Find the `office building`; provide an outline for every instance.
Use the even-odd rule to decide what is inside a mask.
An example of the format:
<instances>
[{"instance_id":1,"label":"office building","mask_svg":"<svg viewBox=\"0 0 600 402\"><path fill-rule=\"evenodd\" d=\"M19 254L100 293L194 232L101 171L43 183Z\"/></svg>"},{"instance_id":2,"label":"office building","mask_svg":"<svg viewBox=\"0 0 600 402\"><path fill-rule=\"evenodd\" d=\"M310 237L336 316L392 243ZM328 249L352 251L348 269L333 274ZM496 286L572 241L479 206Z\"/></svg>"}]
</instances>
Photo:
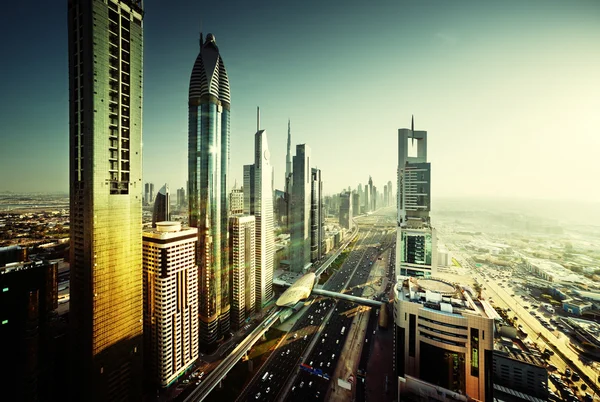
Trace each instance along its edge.
<instances>
[{"instance_id":1,"label":"office building","mask_svg":"<svg viewBox=\"0 0 600 402\"><path fill-rule=\"evenodd\" d=\"M311 223L311 262L319 261L323 257L324 225L324 214L322 188L321 169L311 168Z\"/></svg>"},{"instance_id":2,"label":"office building","mask_svg":"<svg viewBox=\"0 0 600 402\"><path fill-rule=\"evenodd\" d=\"M430 222L430 187L431 167L427 160L427 131L414 131L414 119L410 129L399 129L398 136L398 177L397 220L398 224L397 237L396 270L398 274L409 276L429 276L435 273L437 266L437 238L436 233ZM416 141L416 156L409 156L409 147Z\"/></svg>"},{"instance_id":3,"label":"office building","mask_svg":"<svg viewBox=\"0 0 600 402\"><path fill-rule=\"evenodd\" d=\"M170 196L169 189L167 183L158 192L155 198L152 219L152 227L155 228L157 222L168 221L170 220Z\"/></svg>"},{"instance_id":4,"label":"office building","mask_svg":"<svg viewBox=\"0 0 600 402\"><path fill-rule=\"evenodd\" d=\"M143 54L142 1L112 1L72 0L68 2L70 159L70 323L72 327L71 348L74 359L73 399L91 401L140 400L142 385L142 319L143 315L141 270L142 264L142 63Z\"/></svg>"},{"instance_id":5,"label":"office building","mask_svg":"<svg viewBox=\"0 0 600 402\"><path fill-rule=\"evenodd\" d=\"M393 194L392 182L390 181L389 180L387 184L388 196L388 202L386 205L386 206L390 206L394 204L396 199L396 198Z\"/></svg>"},{"instance_id":6,"label":"office building","mask_svg":"<svg viewBox=\"0 0 600 402\"><path fill-rule=\"evenodd\" d=\"M366 213L370 211L370 200L371 196L369 186L368 184L365 185L364 194L364 202L363 209L364 207L363 213Z\"/></svg>"},{"instance_id":7,"label":"office building","mask_svg":"<svg viewBox=\"0 0 600 402\"><path fill-rule=\"evenodd\" d=\"M255 312L256 302L255 269L256 246L255 231L255 216L249 215L235 215L230 217L229 222L230 234L229 238L230 244L229 248L231 273L230 284L232 292L231 316L232 326L235 330L243 327L245 321Z\"/></svg>"},{"instance_id":8,"label":"office building","mask_svg":"<svg viewBox=\"0 0 600 402\"><path fill-rule=\"evenodd\" d=\"M195 362L199 355L198 290L198 271L195 258L195 250L197 239L197 228L182 228L180 222L161 221L156 223L155 229L143 231L144 347L145 354L144 363L149 383L161 388L168 387Z\"/></svg>"},{"instance_id":9,"label":"office building","mask_svg":"<svg viewBox=\"0 0 600 402\"><path fill-rule=\"evenodd\" d=\"M339 222L340 226L347 229L351 229L352 225L353 212L352 207L353 195L349 192L344 192L340 194Z\"/></svg>"},{"instance_id":10,"label":"office building","mask_svg":"<svg viewBox=\"0 0 600 402\"><path fill-rule=\"evenodd\" d=\"M372 186L371 201L371 210L374 211L377 209L378 205L378 197L377 188L374 186Z\"/></svg>"},{"instance_id":11,"label":"office building","mask_svg":"<svg viewBox=\"0 0 600 402\"><path fill-rule=\"evenodd\" d=\"M53 379L53 364L51 331L52 313L57 307L57 263L37 261L33 262L29 261L20 262L20 257L17 262L11 263L0 269L0 340L0 354L3 363L0 367L0 384L2 388L3 401L32 401L53 399L50 392Z\"/></svg>"},{"instance_id":12,"label":"office building","mask_svg":"<svg viewBox=\"0 0 600 402\"><path fill-rule=\"evenodd\" d=\"M311 190L310 147L305 144L298 144L296 147L296 154L293 158L293 180L292 193L290 246L291 262L291 270L295 272L302 272L309 268L311 257Z\"/></svg>"},{"instance_id":13,"label":"office building","mask_svg":"<svg viewBox=\"0 0 600 402\"><path fill-rule=\"evenodd\" d=\"M188 160L189 188L188 193L190 226L198 228L198 243L197 262L200 272L199 284L200 306L200 343L207 349L214 347L217 341L229 334L230 322L229 314L230 302L228 271L228 206L227 181L229 161L230 137L230 91L228 77L213 34L208 34L205 41L200 37L200 52L196 59L191 75L189 91L189 147Z\"/></svg>"},{"instance_id":14,"label":"office building","mask_svg":"<svg viewBox=\"0 0 600 402\"><path fill-rule=\"evenodd\" d=\"M152 183L145 183L143 201L145 205L151 205L154 199L154 184Z\"/></svg>"},{"instance_id":15,"label":"office building","mask_svg":"<svg viewBox=\"0 0 600 402\"><path fill-rule=\"evenodd\" d=\"M275 246L273 214L273 195L271 178L272 172L266 130L256 129L255 140L254 165L244 165L244 213L248 215L254 215L256 220L255 273L255 282L256 310L261 309L273 296L272 284L273 280L273 269Z\"/></svg>"},{"instance_id":16,"label":"office building","mask_svg":"<svg viewBox=\"0 0 600 402\"><path fill-rule=\"evenodd\" d=\"M229 202L230 206L229 213L231 215L242 214L244 211L244 192L242 188L237 188L235 185L230 193L229 198Z\"/></svg>"},{"instance_id":17,"label":"office building","mask_svg":"<svg viewBox=\"0 0 600 402\"><path fill-rule=\"evenodd\" d=\"M384 185L383 194L383 205L384 207L388 205L389 200L388 199L388 189L387 185L388 184Z\"/></svg>"},{"instance_id":18,"label":"office building","mask_svg":"<svg viewBox=\"0 0 600 402\"><path fill-rule=\"evenodd\" d=\"M354 191L352 194L352 217L354 217L360 215L360 196L358 192Z\"/></svg>"},{"instance_id":19,"label":"office building","mask_svg":"<svg viewBox=\"0 0 600 402\"><path fill-rule=\"evenodd\" d=\"M485 301L472 298L464 286L440 279L428 278L415 278L399 276L394 292L394 318L395 324L394 363L398 378L398 391L399 399L414 386L413 379L423 381L445 390L446 395L466 395L479 401L488 400L486 396L491 391L486 383L486 373L492 360L494 336L494 320L499 317L493 308ZM446 400L440 392L436 398Z\"/></svg>"},{"instance_id":20,"label":"office building","mask_svg":"<svg viewBox=\"0 0 600 402\"><path fill-rule=\"evenodd\" d=\"M178 208L182 208L186 207L186 201L185 194L186 192L184 188L183 187L177 190L177 206Z\"/></svg>"},{"instance_id":21,"label":"office building","mask_svg":"<svg viewBox=\"0 0 600 402\"><path fill-rule=\"evenodd\" d=\"M493 355L493 377L494 397L503 400L544 401L548 400L548 372L546 368L546 362L535 356L519 349L502 345L499 350L494 350Z\"/></svg>"},{"instance_id":22,"label":"office building","mask_svg":"<svg viewBox=\"0 0 600 402\"><path fill-rule=\"evenodd\" d=\"M289 118L288 121L287 149L286 158L285 185L284 191L285 193L285 201L286 205L285 216L286 227L289 231L290 227L291 211L292 188L293 182L292 164L291 147L291 124Z\"/></svg>"}]
</instances>

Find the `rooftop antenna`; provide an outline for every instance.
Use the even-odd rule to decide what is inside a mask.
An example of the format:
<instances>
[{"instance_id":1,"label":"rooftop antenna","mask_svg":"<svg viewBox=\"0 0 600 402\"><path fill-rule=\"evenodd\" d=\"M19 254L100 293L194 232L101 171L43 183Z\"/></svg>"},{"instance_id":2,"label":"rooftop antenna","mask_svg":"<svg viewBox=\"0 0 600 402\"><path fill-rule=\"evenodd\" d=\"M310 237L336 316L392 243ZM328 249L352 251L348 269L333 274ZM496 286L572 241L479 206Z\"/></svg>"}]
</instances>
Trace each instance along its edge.
<instances>
[{"instance_id":1,"label":"rooftop antenna","mask_svg":"<svg viewBox=\"0 0 600 402\"><path fill-rule=\"evenodd\" d=\"M260 129L260 109L257 105L257 133Z\"/></svg>"}]
</instances>

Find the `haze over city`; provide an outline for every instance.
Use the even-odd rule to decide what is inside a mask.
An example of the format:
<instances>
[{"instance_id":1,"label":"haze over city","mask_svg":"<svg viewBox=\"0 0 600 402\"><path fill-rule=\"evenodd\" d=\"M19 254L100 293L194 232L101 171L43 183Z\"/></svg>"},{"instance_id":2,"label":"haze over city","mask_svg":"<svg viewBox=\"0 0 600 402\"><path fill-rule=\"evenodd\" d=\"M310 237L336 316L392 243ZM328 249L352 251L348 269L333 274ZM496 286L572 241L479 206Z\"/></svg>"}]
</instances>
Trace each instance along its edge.
<instances>
[{"instance_id":1,"label":"haze over city","mask_svg":"<svg viewBox=\"0 0 600 402\"><path fill-rule=\"evenodd\" d=\"M429 158L436 161L431 180L436 196L490 196L600 201L600 188L590 185L600 174L596 152L600 145L600 52L596 51L600 38L600 2L441 2L303 2L291 5L275 1L211 3L145 1L144 37L144 180L182 187L187 177L187 91L192 65L198 51L199 30L214 33L227 67L232 89L231 146L231 184L242 181L242 165L252 162L252 145L256 124L256 105L261 106L261 127L267 130L275 174L275 188L283 188L287 119L291 118L292 144L307 143L312 147L314 164L323 170L324 191L329 194L355 183L366 183L369 174L379 183L395 180L397 128L409 128L411 115L415 114L415 128L429 131ZM3 123L0 171L12 173L1 178L0 191L66 191L68 187L68 96L66 3L34 1L13 4L4 15L2 26L2 50L12 61L3 63L3 97L0 114Z\"/></svg>"}]
</instances>

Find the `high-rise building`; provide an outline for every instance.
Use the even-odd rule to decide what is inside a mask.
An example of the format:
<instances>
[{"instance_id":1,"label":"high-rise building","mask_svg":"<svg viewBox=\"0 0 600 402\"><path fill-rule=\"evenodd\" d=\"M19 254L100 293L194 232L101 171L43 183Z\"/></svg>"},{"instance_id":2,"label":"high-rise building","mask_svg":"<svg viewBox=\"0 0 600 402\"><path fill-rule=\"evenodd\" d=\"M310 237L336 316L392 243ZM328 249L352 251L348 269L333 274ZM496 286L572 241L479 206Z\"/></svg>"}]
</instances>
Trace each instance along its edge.
<instances>
[{"instance_id":1,"label":"high-rise building","mask_svg":"<svg viewBox=\"0 0 600 402\"><path fill-rule=\"evenodd\" d=\"M396 198L394 197L392 187L392 182L390 181L389 180L387 184L388 196L388 202L385 206L389 206L393 205Z\"/></svg>"},{"instance_id":2,"label":"high-rise building","mask_svg":"<svg viewBox=\"0 0 600 402\"><path fill-rule=\"evenodd\" d=\"M244 166L244 213L250 215L254 215L256 219L256 243L255 250L256 254L255 263L256 309L261 309L273 296L272 284L273 280L273 270L275 247L273 215L273 192L271 186L271 176L272 172L266 131L258 129L255 135L255 141L254 164Z\"/></svg>"},{"instance_id":3,"label":"high-rise building","mask_svg":"<svg viewBox=\"0 0 600 402\"><path fill-rule=\"evenodd\" d=\"M368 209L370 211L374 211L375 193L374 195L373 187L373 183L372 178L373 177L369 176L368 187L369 198L367 199L369 200Z\"/></svg>"},{"instance_id":4,"label":"high-rise building","mask_svg":"<svg viewBox=\"0 0 600 402\"><path fill-rule=\"evenodd\" d=\"M152 219L152 227L155 228L157 222L168 221L170 220L170 196L169 189L167 183L158 192L155 198Z\"/></svg>"},{"instance_id":5,"label":"high-rise building","mask_svg":"<svg viewBox=\"0 0 600 402\"><path fill-rule=\"evenodd\" d=\"M370 198L371 196L369 186L368 184L365 185L364 194L364 206L363 204L364 209L364 213L366 213L370 211Z\"/></svg>"},{"instance_id":6,"label":"high-rise building","mask_svg":"<svg viewBox=\"0 0 600 402\"><path fill-rule=\"evenodd\" d=\"M229 251L230 253L231 275L230 284L232 291L231 318L233 328L239 329L243 326L246 319L255 312L256 295L255 276L255 261L256 253L255 248L256 244L255 237L255 216L249 215L235 215L230 217L229 223L230 233L229 239L230 243Z\"/></svg>"},{"instance_id":7,"label":"high-rise building","mask_svg":"<svg viewBox=\"0 0 600 402\"><path fill-rule=\"evenodd\" d=\"M191 76L189 91L189 162L188 166L189 184L188 197L190 226L198 228L197 264L200 272L199 284L200 306L200 343L207 348L212 348L218 340L229 333L230 323L229 315L230 303L228 268L228 205L227 182L229 163L230 135L230 91L228 77L213 34L208 34L205 41L200 38L200 52L196 59Z\"/></svg>"},{"instance_id":8,"label":"high-rise building","mask_svg":"<svg viewBox=\"0 0 600 402\"><path fill-rule=\"evenodd\" d=\"M71 338L74 370L73 400L140 400L142 387L142 282L141 278L142 252L142 96L143 57L142 1L120 1L70 0L68 4L70 159L70 319L73 333Z\"/></svg>"},{"instance_id":9,"label":"high-rise building","mask_svg":"<svg viewBox=\"0 0 600 402\"><path fill-rule=\"evenodd\" d=\"M177 204L178 208L181 208L185 207L186 203L185 195L186 191L183 187L177 190Z\"/></svg>"},{"instance_id":10,"label":"high-rise building","mask_svg":"<svg viewBox=\"0 0 600 402\"><path fill-rule=\"evenodd\" d=\"M152 183L145 183L144 190L143 203L146 205L151 205L154 199L154 184Z\"/></svg>"},{"instance_id":11,"label":"high-rise building","mask_svg":"<svg viewBox=\"0 0 600 402\"><path fill-rule=\"evenodd\" d=\"M291 260L291 270L297 272L302 272L310 263L311 237L311 190L310 147L305 144L298 144L296 147L296 154L293 158L293 182L292 191L290 248Z\"/></svg>"},{"instance_id":12,"label":"high-rise building","mask_svg":"<svg viewBox=\"0 0 600 402\"><path fill-rule=\"evenodd\" d=\"M180 222L161 221L156 223L156 228L143 232L143 277L144 299L144 365L148 371L147 376L149 383L162 388L169 386L197 360L199 352L198 293L198 273L195 256L195 250L197 239L197 228L182 228Z\"/></svg>"},{"instance_id":13,"label":"high-rise building","mask_svg":"<svg viewBox=\"0 0 600 402\"><path fill-rule=\"evenodd\" d=\"M352 217L354 217L360 215L360 196L358 192L354 191L352 194Z\"/></svg>"},{"instance_id":14,"label":"high-rise building","mask_svg":"<svg viewBox=\"0 0 600 402\"><path fill-rule=\"evenodd\" d=\"M353 194L349 192L345 192L340 194L339 221L340 226L344 228L349 229L352 227L353 209L352 210L353 204Z\"/></svg>"},{"instance_id":15,"label":"high-rise building","mask_svg":"<svg viewBox=\"0 0 600 402\"><path fill-rule=\"evenodd\" d=\"M244 192L242 188L237 188L235 185L229 195L230 199L229 202L230 206L229 213L231 215L242 214L244 211Z\"/></svg>"},{"instance_id":16,"label":"high-rise building","mask_svg":"<svg viewBox=\"0 0 600 402\"><path fill-rule=\"evenodd\" d=\"M284 192L285 190L286 212L286 226L288 230L290 229L291 209L292 188L293 182L292 162L291 149L291 124L289 118L288 120L287 150L286 157L285 186Z\"/></svg>"},{"instance_id":17,"label":"high-rise building","mask_svg":"<svg viewBox=\"0 0 600 402\"><path fill-rule=\"evenodd\" d=\"M446 400L442 394L451 395L466 395L477 400L488 400L485 393L490 392L486 375L492 360L494 336L496 312L485 300L475 300L463 286L439 279L429 278L412 278L399 276L394 292L394 318L395 324L394 363L398 378L399 395L414 393L426 396L427 388L422 387L421 381L443 388L447 391L434 396L436 400Z\"/></svg>"},{"instance_id":18,"label":"high-rise building","mask_svg":"<svg viewBox=\"0 0 600 402\"><path fill-rule=\"evenodd\" d=\"M437 267L437 254L436 233L430 222L430 181L431 167L427 160L427 131L414 131L414 119L411 129L399 129L398 136L398 178L397 219L398 223L397 238L396 269L399 274L411 276L428 276L434 273ZM417 156L408 156L409 142L417 141Z\"/></svg>"},{"instance_id":19,"label":"high-rise building","mask_svg":"<svg viewBox=\"0 0 600 402\"><path fill-rule=\"evenodd\" d=\"M388 197L388 188L387 183L385 186L384 184L383 195L383 206L387 206L389 202Z\"/></svg>"},{"instance_id":20,"label":"high-rise building","mask_svg":"<svg viewBox=\"0 0 600 402\"><path fill-rule=\"evenodd\" d=\"M377 201L378 197L377 188L374 186L372 186L371 203L371 210L374 211L377 209Z\"/></svg>"},{"instance_id":21,"label":"high-rise building","mask_svg":"<svg viewBox=\"0 0 600 402\"><path fill-rule=\"evenodd\" d=\"M16 262L0 269L0 339L0 353L3 363L0 367L0 385L2 385L3 400L20 401L54 400L49 392L52 379L52 344L51 333L52 311L57 308L57 263L22 261L18 258Z\"/></svg>"},{"instance_id":22,"label":"high-rise building","mask_svg":"<svg viewBox=\"0 0 600 402\"><path fill-rule=\"evenodd\" d=\"M324 218L323 197L322 193L323 185L321 178L321 170L316 168L311 168L311 223L310 221L311 228L311 262L315 262L321 259L323 255L324 227Z\"/></svg>"}]
</instances>

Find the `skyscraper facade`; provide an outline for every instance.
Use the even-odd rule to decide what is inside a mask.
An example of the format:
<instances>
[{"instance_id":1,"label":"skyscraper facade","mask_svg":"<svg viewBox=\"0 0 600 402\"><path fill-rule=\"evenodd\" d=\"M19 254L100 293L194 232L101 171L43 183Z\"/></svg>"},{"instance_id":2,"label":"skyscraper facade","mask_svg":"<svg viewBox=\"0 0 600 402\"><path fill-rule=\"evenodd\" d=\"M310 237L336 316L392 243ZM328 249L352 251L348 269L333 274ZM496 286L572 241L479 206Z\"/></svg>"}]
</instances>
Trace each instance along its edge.
<instances>
[{"instance_id":1,"label":"skyscraper facade","mask_svg":"<svg viewBox=\"0 0 600 402\"><path fill-rule=\"evenodd\" d=\"M388 202L386 205L386 206L390 206L394 204L396 198L394 197L392 187L392 182L390 181L389 180L387 184L388 196Z\"/></svg>"},{"instance_id":2,"label":"skyscraper facade","mask_svg":"<svg viewBox=\"0 0 600 402\"><path fill-rule=\"evenodd\" d=\"M158 192L155 198L152 219L152 227L155 228L157 222L168 221L170 220L170 196L169 189L167 183Z\"/></svg>"},{"instance_id":3,"label":"skyscraper facade","mask_svg":"<svg viewBox=\"0 0 600 402\"><path fill-rule=\"evenodd\" d=\"M296 148L296 154L293 158L293 184L292 188L291 223L291 231L290 238L291 270L297 272L303 272L304 268L310 263L311 237L311 186L310 149L307 144L298 144Z\"/></svg>"},{"instance_id":4,"label":"skyscraper facade","mask_svg":"<svg viewBox=\"0 0 600 402\"><path fill-rule=\"evenodd\" d=\"M273 268L275 247L274 243L273 202L273 194L271 182L272 169L270 163L270 159L266 131L259 129L255 135L255 141L254 164L244 166L244 206L246 214L254 215L256 219L256 236L255 281L256 309L261 309L273 296L272 284L273 280Z\"/></svg>"},{"instance_id":5,"label":"skyscraper facade","mask_svg":"<svg viewBox=\"0 0 600 402\"><path fill-rule=\"evenodd\" d=\"M398 274L409 276L431 276L437 268L437 249L435 229L431 226L429 214L430 210L430 183L431 167L427 160L427 131L414 131L414 123L410 129L398 129L398 179L397 218L398 222L396 264ZM417 141L417 156L408 156L409 142Z\"/></svg>"},{"instance_id":6,"label":"skyscraper facade","mask_svg":"<svg viewBox=\"0 0 600 402\"><path fill-rule=\"evenodd\" d=\"M340 194L339 222L340 226L349 230L352 226L353 211L352 209L353 195L349 192L344 192Z\"/></svg>"},{"instance_id":7,"label":"skyscraper facade","mask_svg":"<svg viewBox=\"0 0 600 402\"><path fill-rule=\"evenodd\" d=\"M240 329L248 317L255 312L255 304L256 300L255 289L255 261L256 253L255 248L256 244L255 237L255 215L235 215L230 217L229 227L230 229L229 246L231 269L231 282L232 296L231 315L232 327L236 329Z\"/></svg>"},{"instance_id":8,"label":"skyscraper facade","mask_svg":"<svg viewBox=\"0 0 600 402\"><path fill-rule=\"evenodd\" d=\"M177 206L178 208L182 208L185 207L186 203L185 194L186 191L183 187L177 190Z\"/></svg>"},{"instance_id":9,"label":"skyscraper facade","mask_svg":"<svg viewBox=\"0 0 600 402\"><path fill-rule=\"evenodd\" d=\"M291 124L289 118L288 120L287 150L286 157L285 186L284 193L285 191L286 211L286 227L290 230L291 208L292 189L293 181L292 165L291 146Z\"/></svg>"},{"instance_id":10,"label":"skyscraper facade","mask_svg":"<svg viewBox=\"0 0 600 402\"><path fill-rule=\"evenodd\" d=\"M141 400L142 370L142 283L141 279L142 257L142 102L143 10L141 1L122 1L70 0L68 4L70 159L70 322L72 326L72 351L74 359L74 400Z\"/></svg>"},{"instance_id":11,"label":"skyscraper facade","mask_svg":"<svg viewBox=\"0 0 600 402\"><path fill-rule=\"evenodd\" d=\"M191 366L196 360L199 354L198 305L198 271L196 266L195 253L197 238L197 228L181 229L181 222L171 222L159 221L154 229L143 232L143 277L144 299L144 365L148 371L149 382L159 387L167 387Z\"/></svg>"},{"instance_id":12,"label":"skyscraper facade","mask_svg":"<svg viewBox=\"0 0 600 402\"><path fill-rule=\"evenodd\" d=\"M189 91L189 112L188 193L190 226L198 228L197 264L200 272L199 284L200 304L199 312L200 320L200 342L205 348L210 348L229 331L230 325L229 312L228 248L228 211L227 180L229 164L230 132L230 93L228 77L213 34L208 34L205 41L200 38L200 52L196 59L191 76Z\"/></svg>"},{"instance_id":13,"label":"skyscraper facade","mask_svg":"<svg viewBox=\"0 0 600 402\"><path fill-rule=\"evenodd\" d=\"M371 194L370 189L368 184L365 185L364 194L364 213L366 213L370 211L370 202Z\"/></svg>"},{"instance_id":14,"label":"skyscraper facade","mask_svg":"<svg viewBox=\"0 0 600 402\"><path fill-rule=\"evenodd\" d=\"M311 168L311 217L311 262L315 262L321 259L323 254L323 242L324 238L323 233L324 215L321 174L321 170L316 168Z\"/></svg>"},{"instance_id":15,"label":"skyscraper facade","mask_svg":"<svg viewBox=\"0 0 600 402\"><path fill-rule=\"evenodd\" d=\"M354 191L352 194L352 217L354 217L360 215L360 196L358 192Z\"/></svg>"}]
</instances>

